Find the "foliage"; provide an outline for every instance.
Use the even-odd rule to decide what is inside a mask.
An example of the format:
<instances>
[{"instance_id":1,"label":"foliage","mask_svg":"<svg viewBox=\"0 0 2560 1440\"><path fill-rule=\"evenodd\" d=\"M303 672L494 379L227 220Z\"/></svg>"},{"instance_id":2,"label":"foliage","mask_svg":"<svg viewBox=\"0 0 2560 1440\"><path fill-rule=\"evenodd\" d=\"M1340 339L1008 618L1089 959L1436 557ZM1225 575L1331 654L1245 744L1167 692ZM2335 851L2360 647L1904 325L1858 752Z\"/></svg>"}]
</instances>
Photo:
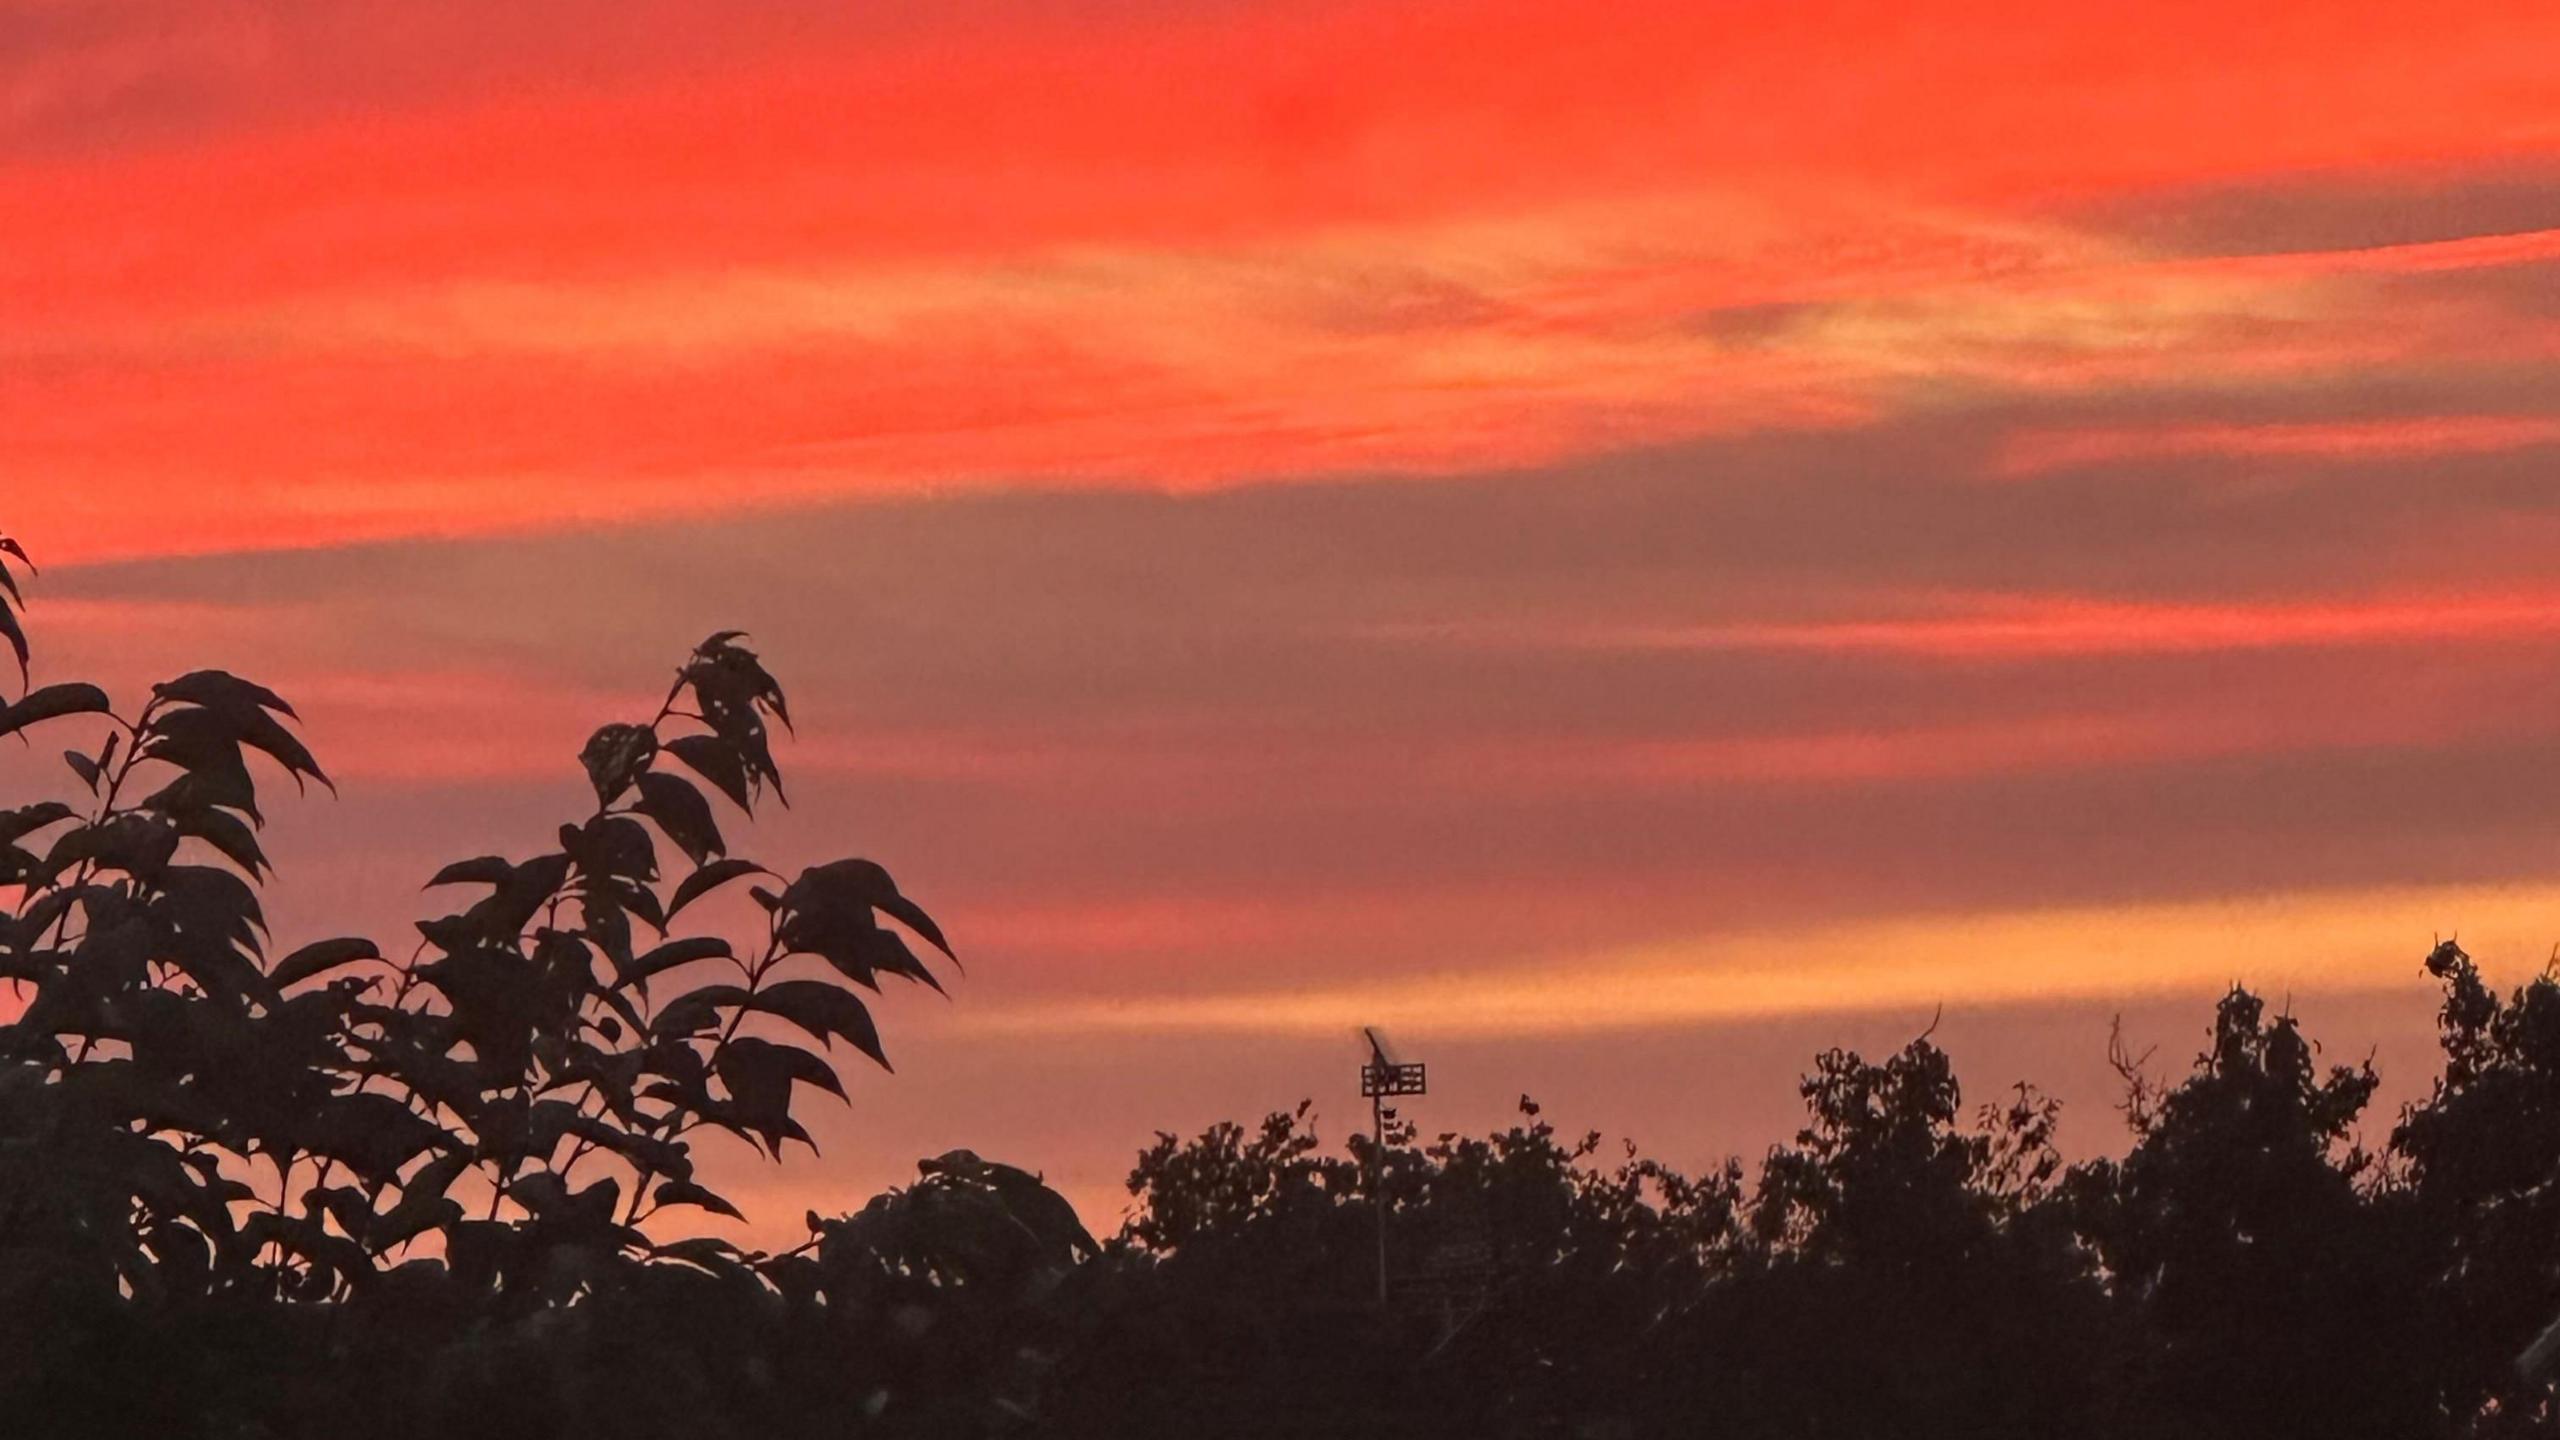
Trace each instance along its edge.
<instances>
[{"instance_id":1,"label":"foliage","mask_svg":"<svg viewBox=\"0 0 2560 1440\"><path fill-rule=\"evenodd\" d=\"M331 785L279 694L217 669L178 676L125 712L89 683L49 683L0 709L0 737L86 723L93 735L64 753L72 796L0 812L0 971L21 1008L0 1031L0 1307L28 1331L0 1356L0 1397L14 1415L151 1415L150 1394L177 1394L185 1414L287 1412L331 1386L242 1347L249 1336L292 1350L318 1326L370 1386L393 1370L523 1408L558 1394L495 1381L529 1346L538 1367L628 1340L605 1316L669 1330L726 1312L742 1334L780 1335L794 1310L829 1306L834 1335L888 1284L971 1294L1020 1285L1023 1266L1066 1263L1058 1197L1019 1170L946 1168L853 1218L812 1222L811 1244L778 1257L667 1229L671 1215L740 1212L696 1175L695 1138L723 1131L776 1157L812 1140L799 1115L807 1088L845 1098L839 1056L889 1063L865 997L889 978L942 987L905 935L950 956L942 929L872 861L846 858L783 877L731 851L705 786L742 815L784 795L771 726L791 724L784 691L735 631L696 646L648 722L601 727L579 755L596 803L539 854L461 859L427 882L465 902L417 925L421 942L404 957L352 936L271 954L258 890L269 876L257 763L305 785ZM714 892L745 882L758 926L749 941L681 927ZM718 1377L599 1360L587 1383L725 1394ZM0 562L0 632L26 664L17 577ZM861 1405L877 1418L903 1401L881 1375ZM147 1354L162 1385L117 1391ZM265 1399L242 1390L244 1376L275 1381Z\"/></svg>"}]
</instances>

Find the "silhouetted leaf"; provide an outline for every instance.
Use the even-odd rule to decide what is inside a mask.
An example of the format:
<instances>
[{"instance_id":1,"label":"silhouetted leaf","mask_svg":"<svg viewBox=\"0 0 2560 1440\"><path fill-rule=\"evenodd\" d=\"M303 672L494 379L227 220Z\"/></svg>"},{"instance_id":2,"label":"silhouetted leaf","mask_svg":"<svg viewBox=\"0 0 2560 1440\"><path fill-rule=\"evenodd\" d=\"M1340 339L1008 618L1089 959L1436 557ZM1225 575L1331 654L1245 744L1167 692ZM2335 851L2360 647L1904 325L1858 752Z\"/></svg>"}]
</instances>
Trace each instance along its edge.
<instances>
[{"instance_id":1,"label":"silhouetted leaf","mask_svg":"<svg viewBox=\"0 0 2560 1440\"><path fill-rule=\"evenodd\" d=\"M142 808L170 812L194 808L225 808L237 810L248 816L253 824L264 824L256 800L255 787L236 746L227 753L206 757L169 785L142 801Z\"/></svg>"},{"instance_id":2,"label":"silhouetted leaf","mask_svg":"<svg viewBox=\"0 0 2560 1440\"><path fill-rule=\"evenodd\" d=\"M423 1167L403 1189L399 1201L390 1210L374 1217L364 1238L366 1244L378 1251L387 1250L462 1219L462 1208L444 1195L452 1180L470 1164L472 1157L466 1152L441 1155Z\"/></svg>"},{"instance_id":3,"label":"silhouetted leaf","mask_svg":"<svg viewBox=\"0 0 2560 1440\"><path fill-rule=\"evenodd\" d=\"M637 881L653 880L657 875L656 852L646 829L629 815L598 815L580 827L563 826L560 832L562 847L578 871L590 878L611 877Z\"/></svg>"},{"instance_id":4,"label":"silhouetted leaf","mask_svg":"<svg viewBox=\"0 0 2560 1440\"><path fill-rule=\"evenodd\" d=\"M128 812L61 834L45 858L46 874L56 877L74 865L85 862L123 872L146 880L156 878L168 865L180 838L175 827L159 816Z\"/></svg>"},{"instance_id":5,"label":"silhouetted leaf","mask_svg":"<svg viewBox=\"0 0 2560 1440\"><path fill-rule=\"evenodd\" d=\"M734 1244L716 1237L690 1238L653 1246L653 1254L687 1263L714 1275L744 1277L747 1273L741 1262L742 1252Z\"/></svg>"},{"instance_id":6,"label":"silhouetted leaf","mask_svg":"<svg viewBox=\"0 0 2560 1440\"><path fill-rule=\"evenodd\" d=\"M827 1044L839 1036L886 1069L890 1069L868 1008L854 994L822 981L793 980L766 987L746 1002L749 1008L786 1019Z\"/></svg>"},{"instance_id":7,"label":"silhouetted leaf","mask_svg":"<svg viewBox=\"0 0 2560 1440\"><path fill-rule=\"evenodd\" d=\"M21 682L25 684L30 675L29 665L31 654L27 640L16 616L9 604L0 601L0 638L5 638L9 644L21 672Z\"/></svg>"},{"instance_id":8,"label":"silhouetted leaf","mask_svg":"<svg viewBox=\"0 0 2560 1440\"><path fill-rule=\"evenodd\" d=\"M806 885L814 893L849 896L902 922L947 956L957 958L938 926L922 908L901 894L886 869L871 860L847 859L816 867L804 873L793 889Z\"/></svg>"},{"instance_id":9,"label":"silhouetted leaf","mask_svg":"<svg viewBox=\"0 0 2560 1440\"><path fill-rule=\"evenodd\" d=\"M742 810L752 811L753 797L748 776L736 750L717 735L687 735L667 742L664 748L712 784Z\"/></svg>"},{"instance_id":10,"label":"silhouetted leaf","mask_svg":"<svg viewBox=\"0 0 2560 1440\"><path fill-rule=\"evenodd\" d=\"M611 805L647 767L657 750L657 739L650 727L628 724L611 724L596 730L583 748L579 757L597 797L599 805Z\"/></svg>"},{"instance_id":11,"label":"silhouetted leaf","mask_svg":"<svg viewBox=\"0 0 2560 1440\"><path fill-rule=\"evenodd\" d=\"M250 827L229 811L205 807L196 807L168 812L169 819L181 835L202 840L253 877L260 877L269 866L263 851Z\"/></svg>"},{"instance_id":12,"label":"silhouetted leaf","mask_svg":"<svg viewBox=\"0 0 2560 1440\"><path fill-rule=\"evenodd\" d=\"M272 690L223 671L202 669L154 686L155 694L167 699L219 711L236 713L264 709L299 718L291 706Z\"/></svg>"},{"instance_id":13,"label":"silhouetted leaf","mask_svg":"<svg viewBox=\"0 0 2560 1440\"><path fill-rule=\"evenodd\" d=\"M756 1072L810 1084L844 1100L849 1098L832 1066L818 1056L794 1046L778 1044L750 1036L735 1036L721 1049L717 1071L727 1083L734 1072Z\"/></svg>"},{"instance_id":14,"label":"silhouetted leaf","mask_svg":"<svg viewBox=\"0 0 2560 1440\"><path fill-rule=\"evenodd\" d=\"M768 710L789 724L779 688L752 652L731 643L735 636L725 632L700 646L683 672L684 682L692 686L702 719L734 755L752 790L768 783L787 806L788 800L772 757L763 714Z\"/></svg>"},{"instance_id":15,"label":"silhouetted leaf","mask_svg":"<svg viewBox=\"0 0 2560 1440\"><path fill-rule=\"evenodd\" d=\"M334 786L305 746L274 717L276 713L293 716L292 708L268 689L222 671L198 671L155 687L155 695L197 708L164 712L152 720L148 731L161 739L174 738L189 730L205 731L208 739L215 734L265 753L292 774L298 786L306 775L334 791ZM154 744L159 756L187 764L176 745Z\"/></svg>"},{"instance_id":16,"label":"silhouetted leaf","mask_svg":"<svg viewBox=\"0 0 2560 1440\"><path fill-rule=\"evenodd\" d=\"M703 987L680 996L658 1012L651 1025L652 1034L662 1037L678 1037L696 1034L717 1022L719 1008L742 1004L748 997L748 992L740 986L721 984Z\"/></svg>"},{"instance_id":17,"label":"silhouetted leaf","mask_svg":"<svg viewBox=\"0 0 2560 1440\"><path fill-rule=\"evenodd\" d=\"M390 1181L408 1161L431 1149L449 1149L458 1143L442 1129L390 1095L363 1093L326 1098L306 1119L300 1129L306 1149L339 1160L370 1185Z\"/></svg>"},{"instance_id":18,"label":"silhouetted leaf","mask_svg":"<svg viewBox=\"0 0 2560 1440\"><path fill-rule=\"evenodd\" d=\"M641 797L634 808L654 822L697 867L724 853L725 847L707 802L691 784L675 776L652 771L636 777Z\"/></svg>"},{"instance_id":19,"label":"silhouetted leaf","mask_svg":"<svg viewBox=\"0 0 2560 1440\"><path fill-rule=\"evenodd\" d=\"M432 888L454 884L475 883L497 886L505 884L514 874L514 865L502 857L491 855L451 863L438 870L423 888Z\"/></svg>"},{"instance_id":20,"label":"silhouetted leaf","mask_svg":"<svg viewBox=\"0 0 2560 1440\"><path fill-rule=\"evenodd\" d=\"M301 947L278 961L270 973L270 980L281 989L347 964L383 958L374 942L360 937L348 937L317 942Z\"/></svg>"},{"instance_id":21,"label":"silhouetted leaf","mask_svg":"<svg viewBox=\"0 0 2560 1440\"><path fill-rule=\"evenodd\" d=\"M76 750L63 751L64 760L87 789L95 793L102 778L101 768L91 756Z\"/></svg>"},{"instance_id":22,"label":"silhouetted leaf","mask_svg":"<svg viewBox=\"0 0 2560 1440\"><path fill-rule=\"evenodd\" d=\"M876 991L875 973L884 972L926 985L941 993L948 993L926 963L918 957L899 935L886 929L874 929L862 938L861 965L850 965L831 955L825 957L839 972Z\"/></svg>"},{"instance_id":23,"label":"silhouetted leaf","mask_svg":"<svg viewBox=\"0 0 2560 1440\"><path fill-rule=\"evenodd\" d=\"M655 1202L660 1205L690 1205L743 1221L745 1217L731 1202L697 1183L686 1181L670 1181L658 1186L654 1192Z\"/></svg>"},{"instance_id":24,"label":"silhouetted leaf","mask_svg":"<svg viewBox=\"0 0 2560 1440\"><path fill-rule=\"evenodd\" d=\"M83 682L71 682L44 687L33 691L0 711L0 735L15 733L31 725L72 715L108 713L111 707L109 697L97 686Z\"/></svg>"},{"instance_id":25,"label":"silhouetted leaf","mask_svg":"<svg viewBox=\"0 0 2560 1440\"><path fill-rule=\"evenodd\" d=\"M75 817L77 813L69 806L60 802L48 801L8 811L0 811L0 843L14 842L36 831Z\"/></svg>"},{"instance_id":26,"label":"silhouetted leaf","mask_svg":"<svg viewBox=\"0 0 2560 1440\"><path fill-rule=\"evenodd\" d=\"M206 931L222 933L250 944L266 924L256 891L239 876L223 869L196 865L170 865L159 877L160 888L176 905L182 921Z\"/></svg>"},{"instance_id":27,"label":"silhouetted leaf","mask_svg":"<svg viewBox=\"0 0 2560 1440\"><path fill-rule=\"evenodd\" d=\"M707 959L732 957L734 951L726 939L718 937L696 937L674 941L660 946L635 960L629 974L643 983L668 970Z\"/></svg>"},{"instance_id":28,"label":"silhouetted leaf","mask_svg":"<svg viewBox=\"0 0 2560 1440\"><path fill-rule=\"evenodd\" d=\"M688 905L718 886L750 874L772 874L765 867L745 859L723 859L700 866L680 883L666 909L666 919L671 920Z\"/></svg>"}]
</instances>

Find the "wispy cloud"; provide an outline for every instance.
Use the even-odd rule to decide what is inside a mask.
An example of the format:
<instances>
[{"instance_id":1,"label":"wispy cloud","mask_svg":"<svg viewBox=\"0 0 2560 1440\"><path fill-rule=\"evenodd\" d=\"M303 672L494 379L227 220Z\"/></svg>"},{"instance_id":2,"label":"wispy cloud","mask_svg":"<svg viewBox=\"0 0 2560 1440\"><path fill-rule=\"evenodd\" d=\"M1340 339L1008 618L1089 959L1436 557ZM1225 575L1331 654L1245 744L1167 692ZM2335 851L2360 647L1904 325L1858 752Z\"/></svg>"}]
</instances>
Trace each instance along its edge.
<instances>
[{"instance_id":1,"label":"wispy cloud","mask_svg":"<svg viewBox=\"0 0 2560 1440\"><path fill-rule=\"evenodd\" d=\"M2368 989L2405 990L2434 939L2460 928L2504 979L2539 961L2560 929L2560 888L2449 888L2294 895L2171 905L1929 915L1850 925L1811 925L1739 935L1712 935L1603 954L1561 952L1517 964L1322 987L1222 987L1201 993L1139 993L1092 1001L979 1007L954 1020L962 1033L989 1036L1107 1033L1350 1034L1366 1023L1435 1038L1530 1037L1720 1024L1779 1016L1909 1009L1954 999L1972 1007L2098 999L2122 1002L2246 982L2278 997L2297 985L2330 994Z\"/></svg>"}]
</instances>

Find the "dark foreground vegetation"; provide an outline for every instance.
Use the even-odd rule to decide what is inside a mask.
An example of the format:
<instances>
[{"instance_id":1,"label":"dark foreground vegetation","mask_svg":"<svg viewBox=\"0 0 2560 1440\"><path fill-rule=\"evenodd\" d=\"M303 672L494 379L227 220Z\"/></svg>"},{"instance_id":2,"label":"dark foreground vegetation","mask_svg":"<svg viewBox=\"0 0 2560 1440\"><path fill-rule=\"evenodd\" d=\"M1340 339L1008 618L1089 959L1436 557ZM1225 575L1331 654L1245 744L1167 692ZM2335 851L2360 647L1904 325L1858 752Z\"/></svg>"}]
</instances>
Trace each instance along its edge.
<instances>
[{"instance_id":1,"label":"dark foreground vegetation","mask_svg":"<svg viewBox=\"0 0 2560 1440\"><path fill-rule=\"evenodd\" d=\"M958 1152L778 1255L699 1238L702 1215L735 1211L695 1175L697 1139L798 1154L805 1089L843 1093L836 1058L886 1059L865 998L885 977L938 986L944 934L874 863L837 860L784 877L729 852L711 797L742 813L783 795L768 724L789 724L784 693L735 634L688 655L657 716L600 730L581 757L597 802L531 857L463 859L432 878L456 904L394 952L351 938L271 954L263 939L258 766L325 785L280 696L218 671L181 676L129 711L86 684L37 686L0 714L0 736L72 734L67 796L0 812L0 968L14 1021L0 1027L0 1434L39 1436L1148 1436L2391 1437L2560 1435L2548 1393L2514 1365L2560 1304L2560 983L2495 994L2451 944L2425 958L2442 987L2443 1079L2395 1123L2370 1115L2372 1070L2324 1063L2311 1039L2244 991L2225 997L2191 1069L2155 1077L2121 1055L2130 1146L2121 1158L2066 1168L2052 1148L2055 1107L2024 1086L1969 1108L1945 1054L1924 1039L1881 1061L1830 1052L1805 1080L1806 1128L1762 1163L1690 1174L1523 1116L1502 1134L1320 1146L1305 1108L1146 1150L1131 1177L1134 1219L1101 1245L1034 1174ZM1374 1297L1379 1197L1397 1262L1391 1303ZM26 659L14 606L0 597L0 634Z\"/></svg>"}]
</instances>

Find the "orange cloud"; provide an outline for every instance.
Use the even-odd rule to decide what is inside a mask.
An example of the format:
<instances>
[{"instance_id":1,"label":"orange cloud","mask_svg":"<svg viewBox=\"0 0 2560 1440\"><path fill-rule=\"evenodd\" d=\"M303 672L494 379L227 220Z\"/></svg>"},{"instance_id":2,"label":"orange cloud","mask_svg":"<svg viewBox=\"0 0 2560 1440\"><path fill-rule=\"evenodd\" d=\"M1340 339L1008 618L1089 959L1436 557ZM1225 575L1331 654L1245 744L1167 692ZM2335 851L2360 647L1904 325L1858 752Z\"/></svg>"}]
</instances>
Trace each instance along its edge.
<instances>
[{"instance_id":1,"label":"orange cloud","mask_svg":"<svg viewBox=\"0 0 2560 1440\"><path fill-rule=\"evenodd\" d=\"M2546 639L2560 634L2560 593L2514 592L2216 603L2123 601L2063 596L1949 597L1926 615L1796 622L1725 622L1688 625L1395 625L1370 628L1380 638L1633 650L1873 652L1943 660L2040 660L2103 655L2149 655L2444 642L2477 643Z\"/></svg>"},{"instance_id":2,"label":"orange cloud","mask_svg":"<svg viewBox=\"0 0 2560 1440\"><path fill-rule=\"evenodd\" d=\"M1032 482L1189 487L1292 475L1496 469L1734 429L1852 425L1947 392L2295 378L2386 362L2460 331L2451 318L2379 327L2356 277L2549 259L2551 237L2485 237L2381 255L2165 263L2050 218L2069 197L2342 165L2472 164L2560 149L2542 104L2539 17L2316 7L2232 17L2180 4L2067 16L2013 3L1955 6L1918 28L1891 7L1635 7L1594 28L1546 7L1391 4L1141 14L1079 26L1014 14L796 31L705 12L664 33L615 30L597 67L547 79L542 56L580 27L524 27L525 55L500 62L430 25L414 63L391 68L358 26L312 27L281 11L107 40L17 74L23 113L57 127L136 105L163 71L206 99L149 140L0 151L0 212L40 216L0 259L12 471L37 478L12 515L66 560L583 524L843 496Z\"/></svg>"},{"instance_id":3,"label":"orange cloud","mask_svg":"<svg viewBox=\"0 0 2560 1440\"><path fill-rule=\"evenodd\" d=\"M2560 419L2528 416L2442 416L2383 420L2247 425L2177 425L2029 431L2009 438L1996 465L1999 474L2015 477L2131 459L2218 456L2340 460L2490 453L2560 444Z\"/></svg>"}]
</instances>

